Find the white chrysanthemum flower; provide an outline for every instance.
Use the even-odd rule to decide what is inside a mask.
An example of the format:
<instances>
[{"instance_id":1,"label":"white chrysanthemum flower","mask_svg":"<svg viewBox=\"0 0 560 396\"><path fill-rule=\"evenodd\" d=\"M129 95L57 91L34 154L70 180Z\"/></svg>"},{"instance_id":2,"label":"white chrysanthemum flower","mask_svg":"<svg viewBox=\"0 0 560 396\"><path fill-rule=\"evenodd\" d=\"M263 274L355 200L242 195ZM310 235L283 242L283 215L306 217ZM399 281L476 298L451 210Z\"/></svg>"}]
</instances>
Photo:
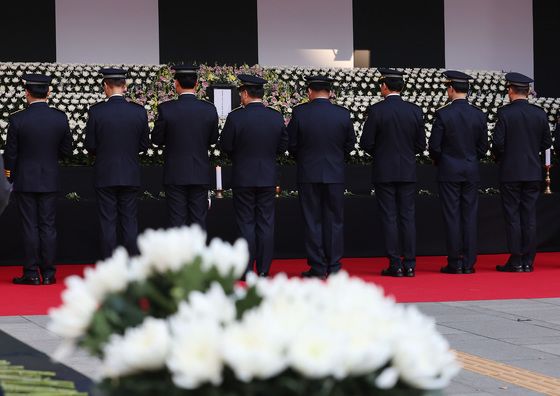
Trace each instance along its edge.
<instances>
[{"instance_id":1,"label":"white chrysanthemum flower","mask_svg":"<svg viewBox=\"0 0 560 396\"><path fill-rule=\"evenodd\" d=\"M403 381L414 387L422 389L440 389L448 385L451 379L460 371L460 367L456 361L454 353L449 349L449 345L445 338L436 331L434 321L424 316L414 307L409 307L404 312L399 321L401 332L400 342L396 344L393 360L394 367L398 370ZM409 328L414 328L414 332L410 332Z\"/></svg>"},{"instance_id":2,"label":"white chrysanthemum flower","mask_svg":"<svg viewBox=\"0 0 560 396\"><path fill-rule=\"evenodd\" d=\"M288 347L288 359L289 365L305 377L316 379L332 376L339 377L339 364L340 360L344 354L344 339L339 338L334 334L329 334L321 327L321 323L308 323Z\"/></svg>"},{"instance_id":3,"label":"white chrysanthemum flower","mask_svg":"<svg viewBox=\"0 0 560 396\"><path fill-rule=\"evenodd\" d=\"M48 325L48 330L56 334L65 338L72 338L76 339L84 335L97 308L98 304L95 298L90 292L83 279L77 276L71 276L65 279L66 288L62 293L61 297L63 302L60 307L49 310L50 321Z\"/></svg>"},{"instance_id":4,"label":"white chrysanthemum flower","mask_svg":"<svg viewBox=\"0 0 560 396\"><path fill-rule=\"evenodd\" d=\"M222 276L229 276L232 272L235 277L240 277L246 270L249 258L248 246L246 241L242 239L238 239L233 246L230 244L217 238L214 238L206 250L202 253L203 268L208 271L211 267L215 267Z\"/></svg>"},{"instance_id":5,"label":"white chrysanthemum flower","mask_svg":"<svg viewBox=\"0 0 560 396\"><path fill-rule=\"evenodd\" d=\"M180 333L174 333L170 355L167 361L167 366L172 373L173 381L178 387L186 389L194 389L205 383L211 383L218 386L222 380L223 361L220 351L220 340L222 336L222 329L217 322L210 320L200 320L198 321L190 322L182 328Z\"/></svg>"},{"instance_id":6,"label":"white chrysanthemum flower","mask_svg":"<svg viewBox=\"0 0 560 396\"><path fill-rule=\"evenodd\" d=\"M144 259L151 267L155 271L161 273L169 271L177 271L183 266L191 262L205 251L206 237L206 233L197 225L192 225L194 226L177 228L166 230L148 230L138 237L138 247Z\"/></svg>"},{"instance_id":7,"label":"white chrysanthemum flower","mask_svg":"<svg viewBox=\"0 0 560 396\"><path fill-rule=\"evenodd\" d=\"M128 262L129 258L127 251L122 246L114 251L113 256L104 261L97 263L95 267L90 267L85 269L84 274L85 285L94 297L99 302L103 301L107 294L119 292L124 290L128 284L129 276Z\"/></svg>"},{"instance_id":8,"label":"white chrysanthemum flower","mask_svg":"<svg viewBox=\"0 0 560 396\"><path fill-rule=\"evenodd\" d=\"M210 320L217 323L226 324L234 321L236 314L235 304L225 293L221 285L214 282L206 292L194 291L188 295L188 301L180 302L177 313L170 321L171 326L174 333L179 334L186 327L190 326L190 324L199 320Z\"/></svg>"},{"instance_id":9,"label":"white chrysanthemum flower","mask_svg":"<svg viewBox=\"0 0 560 396\"><path fill-rule=\"evenodd\" d=\"M151 371L158 370L164 367L170 350L171 343L171 339L167 323L163 320L151 318L147 318L140 326L127 329L124 335L113 335L103 350L104 357L102 374L104 377L115 378L126 375L146 371Z\"/></svg>"},{"instance_id":10,"label":"white chrysanthemum flower","mask_svg":"<svg viewBox=\"0 0 560 396\"><path fill-rule=\"evenodd\" d=\"M254 379L267 379L279 374L288 366L284 351L287 346L281 336L282 329L276 325L275 321L270 321L268 316L260 315L259 310L247 312L242 322L237 322L230 325L225 329L222 346L222 352L224 360L233 371L238 379L244 382L248 382Z\"/></svg>"}]
</instances>

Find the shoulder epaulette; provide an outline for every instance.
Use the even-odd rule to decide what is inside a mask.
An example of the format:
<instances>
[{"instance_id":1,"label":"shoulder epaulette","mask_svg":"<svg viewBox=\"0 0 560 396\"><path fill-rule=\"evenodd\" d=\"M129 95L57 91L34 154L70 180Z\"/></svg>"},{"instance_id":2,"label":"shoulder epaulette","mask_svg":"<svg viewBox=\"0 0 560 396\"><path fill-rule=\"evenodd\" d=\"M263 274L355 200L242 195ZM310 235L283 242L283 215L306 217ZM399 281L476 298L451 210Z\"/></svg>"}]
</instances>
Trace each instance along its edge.
<instances>
[{"instance_id":1,"label":"shoulder epaulette","mask_svg":"<svg viewBox=\"0 0 560 396\"><path fill-rule=\"evenodd\" d=\"M484 112L483 109L482 109L476 105L472 103L470 103L471 106L477 109L482 112Z\"/></svg>"},{"instance_id":2,"label":"shoulder epaulette","mask_svg":"<svg viewBox=\"0 0 560 396\"><path fill-rule=\"evenodd\" d=\"M539 105L535 103L529 103L530 105L535 107L539 109L544 111L544 108Z\"/></svg>"},{"instance_id":3,"label":"shoulder epaulette","mask_svg":"<svg viewBox=\"0 0 560 396\"><path fill-rule=\"evenodd\" d=\"M344 106L341 105L337 103L333 103L334 105L341 108L347 110L345 111L350 111L349 109Z\"/></svg>"},{"instance_id":4,"label":"shoulder epaulette","mask_svg":"<svg viewBox=\"0 0 560 396\"><path fill-rule=\"evenodd\" d=\"M271 110L272 110L281 114L283 113L278 109L274 107L268 106L266 107Z\"/></svg>"},{"instance_id":5,"label":"shoulder epaulette","mask_svg":"<svg viewBox=\"0 0 560 396\"><path fill-rule=\"evenodd\" d=\"M451 104L453 102L449 102L440 107L435 110L436 112L445 108Z\"/></svg>"},{"instance_id":6,"label":"shoulder epaulette","mask_svg":"<svg viewBox=\"0 0 560 396\"><path fill-rule=\"evenodd\" d=\"M419 105L415 103L408 100L404 100L403 98L403 102L407 103L416 107L420 109L421 109L423 108ZM378 103L380 103L379 101Z\"/></svg>"},{"instance_id":7,"label":"shoulder epaulette","mask_svg":"<svg viewBox=\"0 0 560 396\"><path fill-rule=\"evenodd\" d=\"M20 109L9 114L11 115L9 115L10 117L15 115L25 110L25 107L24 109Z\"/></svg>"},{"instance_id":8,"label":"shoulder epaulette","mask_svg":"<svg viewBox=\"0 0 560 396\"><path fill-rule=\"evenodd\" d=\"M128 103L130 103L140 107L143 109L144 109L144 105L141 104L136 102L132 101L129 100Z\"/></svg>"},{"instance_id":9,"label":"shoulder epaulette","mask_svg":"<svg viewBox=\"0 0 560 396\"><path fill-rule=\"evenodd\" d=\"M507 103L497 108L497 112L498 111L502 109L506 108L511 105L511 103Z\"/></svg>"},{"instance_id":10,"label":"shoulder epaulette","mask_svg":"<svg viewBox=\"0 0 560 396\"><path fill-rule=\"evenodd\" d=\"M214 106L216 105L212 102L204 98L200 98L198 99L202 102L204 102L210 105Z\"/></svg>"},{"instance_id":11,"label":"shoulder epaulette","mask_svg":"<svg viewBox=\"0 0 560 396\"><path fill-rule=\"evenodd\" d=\"M159 102L157 106L159 107L160 106L168 104L166 103L171 103L176 101L178 99L171 99L167 100L164 101L160 102Z\"/></svg>"},{"instance_id":12,"label":"shoulder epaulette","mask_svg":"<svg viewBox=\"0 0 560 396\"><path fill-rule=\"evenodd\" d=\"M55 107L48 106L52 109L65 115L66 117L66 112L63 111Z\"/></svg>"},{"instance_id":13,"label":"shoulder epaulette","mask_svg":"<svg viewBox=\"0 0 560 396\"><path fill-rule=\"evenodd\" d=\"M89 107L90 110L96 107L97 107L102 104L106 103L106 101L102 101L98 102L90 106Z\"/></svg>"},{"instance_id":14,"label":"shoulder epaulette","mask_svg":"<svg viewBox=\"0 0 560 396\"><path fill-rule=\"evenodd\" d=\"M294 109L305 105L311 103L308 101L304 102L302 102L297 104L292 107L292 109Z\"/></svg>"}]
</instances>

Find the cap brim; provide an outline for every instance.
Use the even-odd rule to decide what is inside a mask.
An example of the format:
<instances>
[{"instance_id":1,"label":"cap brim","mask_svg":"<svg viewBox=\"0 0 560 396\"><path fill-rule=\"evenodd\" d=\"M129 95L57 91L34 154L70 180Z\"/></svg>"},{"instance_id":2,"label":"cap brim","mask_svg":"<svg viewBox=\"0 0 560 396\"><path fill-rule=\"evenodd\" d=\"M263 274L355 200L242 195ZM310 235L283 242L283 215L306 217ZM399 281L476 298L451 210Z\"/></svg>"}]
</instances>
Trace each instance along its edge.
<instances>
[{"instance_id":1,"label":"cap brim","mask_svg":"<svg viewBox=\"0 0 560 396\"><path fill-rule=\"evenodd\" d=\"M176 75L197 75L198 73L198 71L196 70L175 70L174 73Z\"/></svg>"},{"instance_id":2,"label":"cap brim","mask_svg":"<svg viewBox=\"0 0 560 396\"><path fill-rule=\"evenodd\" d=\"M27 85L34 85L41 86L41 85L45 86L49 86L51 84L47 82L40 82L28 81L24 80L26 86Z\"/></svg>"},{"instance_id":3,"label":"cap brim","mask_svg":"<svg viewBox=\"0 0 560 396\"><path fill-rule=\"evenodd\" d=\"M127 77L126 75L120 74L115 74L113 75L103 75L103 79L126 79Z\"/></svg>"}]
</instances>

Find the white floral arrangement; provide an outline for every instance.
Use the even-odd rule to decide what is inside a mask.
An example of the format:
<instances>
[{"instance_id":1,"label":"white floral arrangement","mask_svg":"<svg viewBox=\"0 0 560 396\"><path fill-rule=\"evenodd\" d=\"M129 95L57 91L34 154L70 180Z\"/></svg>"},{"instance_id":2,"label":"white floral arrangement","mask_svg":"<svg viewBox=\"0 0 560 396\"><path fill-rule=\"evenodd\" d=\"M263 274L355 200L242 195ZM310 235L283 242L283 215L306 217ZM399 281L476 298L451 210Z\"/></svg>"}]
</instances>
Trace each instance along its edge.
<instances>
[{"instance_id":1,"label":"white floral arrangement","mask_svg":"<svg viewBox=\"0 0 560 396\"><path fill-rule=\"evenodd\" d=\"M49 330L65 338L61 351L67 353L72 346L82 347L101 359L103 379L99 386L105 394L168 395L368 395L375 391L384 394L425 394L445 388L460 369L447 342L436 330L435 323L411 306L397 305L393 299L384 296L382 289L342 272L325 281L288 278L281 274L271 279L249 278L246 287L235 282L246 269L248 255L246 241L239 240L233 246L215 238L207 247L205 234L198 226L164 231L148 231L139 238L140 256L130 258L123 249L118 249L110 259L86 270L83 278L75 276L66 279L62 306L51 311Z\"/></svg>"},{"instance_id":2,"label":"white floral arrangement","mask_svg":"<svg viewBox=\"0 0 560 396\"><path fill-rule=\"evenodd\" d=\"M68 163L84 165L89 163L87 153L84 147L85 129L88 107L104 99L97 71L102 67L109 66L126 67L129 71L129 97L146 107L151 128L156 117L158 104L175 97L170 68L165 65L113 65L26 63L0 63L0 148L5 144L9 114L25 108L24 92L21 86L21 78L25 73L34 72L46 73L53 76L53 90L50 104L68 115L75 145L73 158ZM242 72L260 75L267 79L265 103L281 111L288 123L294 106L306 100L304 77L314 74L324 74L334 79L335 101L350 110L357 136L360 137L368 106L382 100L378 86L379 73L373 68L336 69L332 68L313 69L296 67L266 68L255 66L213 66L201 65L199 96L206 99L206 90L210 85L218 83L236 84L235 75ZM403 94L404 99L421 106L425 116L427 137L428 139L436 110L447 103L447 99L441 79L441 69L418 69L409 68L404 70L406 74L406 85ZM467 71L475 78L471 88L470 100L488 115L490 135L496 120L497 109L507 103L504 74L496 71ZM548 115L551 126L556 123L560 99L533 97L531 102L544 108ZM162 150L152 146L141 156L144 164L157 164L162 162ZM212 161L217 164L227 163L227 158L214 146L209 152ZM369 161L367 155L357 146L351 155L352 162L361 163ZM291 161L283 156L278 159L283 163Z\"/></svg>"}]
</instances>

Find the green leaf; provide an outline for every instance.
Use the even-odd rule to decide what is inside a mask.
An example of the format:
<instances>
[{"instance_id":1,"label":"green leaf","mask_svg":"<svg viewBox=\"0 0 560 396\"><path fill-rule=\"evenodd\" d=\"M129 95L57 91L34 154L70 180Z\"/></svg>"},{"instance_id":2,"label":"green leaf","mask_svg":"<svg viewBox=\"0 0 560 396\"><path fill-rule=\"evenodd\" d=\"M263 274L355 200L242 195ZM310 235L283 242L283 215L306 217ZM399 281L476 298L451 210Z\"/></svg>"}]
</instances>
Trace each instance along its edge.
<instances>
[{"instance_id":1,"label":"green leaf","mask_svg":"<svg viewBox=\"0 0 560 396\"><path fill-rule=\"evenodd\" d=\"M254 308L261 304L262 298L258 293L256 287L251 287L247 289L245 297L241 299L236 302L237 318L238 320L242 318L245 312Z\"/></svg>"}]
</instances>

